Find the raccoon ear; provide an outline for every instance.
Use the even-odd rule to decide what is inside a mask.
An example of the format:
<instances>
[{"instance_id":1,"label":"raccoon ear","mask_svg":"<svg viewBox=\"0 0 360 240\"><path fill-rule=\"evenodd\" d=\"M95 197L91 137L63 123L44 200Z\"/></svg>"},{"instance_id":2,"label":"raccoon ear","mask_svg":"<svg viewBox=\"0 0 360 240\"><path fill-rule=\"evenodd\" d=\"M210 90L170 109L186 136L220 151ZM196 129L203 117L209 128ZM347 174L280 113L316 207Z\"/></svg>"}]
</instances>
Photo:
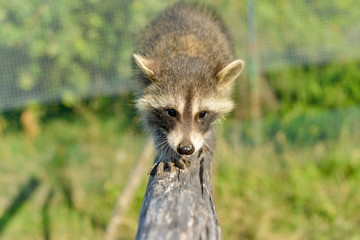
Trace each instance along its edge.
<instances>
[{"instance_id":1,"label":"raccoon ear","mask_svg":"<svg viewBox=\"0 0 360 240\"><path fill-rule=\"evenodd\" d=\"M152 79L153 79L154 75L155 75L153 70L151 69L152 61L147 59L146 59L140 55L136 54L133 54L134 59L136 64L140 67L143 72Z\"/></svg>"},{"instance_id":2,"label":"raccoon ear","mask_svg":"<svg viewBox=\"0 0 360 240\"><path fill-rule=\"evenodd\" d=\"M229 64L224 68L220 71L216 75L218 87L225 88L238 77L241 73L245 64L243 60L235 60Z\"/></svg>"}]
</instances>

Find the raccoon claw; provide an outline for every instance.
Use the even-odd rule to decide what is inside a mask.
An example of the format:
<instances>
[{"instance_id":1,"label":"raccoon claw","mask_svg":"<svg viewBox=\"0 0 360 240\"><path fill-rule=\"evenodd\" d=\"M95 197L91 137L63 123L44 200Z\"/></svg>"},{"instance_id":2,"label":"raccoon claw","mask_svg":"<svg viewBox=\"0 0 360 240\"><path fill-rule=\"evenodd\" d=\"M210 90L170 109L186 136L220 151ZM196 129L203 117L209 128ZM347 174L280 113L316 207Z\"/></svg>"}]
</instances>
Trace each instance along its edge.
<instances>
[{"instance_id":1,"label":"raccoon claw","mask_svg":"<svg viewBox=\"0 0 360 240\"><path fill-rule=\"evenodd\" d=\"M189 160L185 159L181 159L177 161L175 161L175 166L176 166L181 169L184 170L189 167L191 166L191 162Z\"/></svg>"},{"instance_id":2,"label":"raccoon claw","mask_svg":"<svg viewBox=\"0 0 360 240\"><path fill-rule=\"evenodd\" d=\"M166 166L165 165L165 169L167 167L171 173L174 169L174 164L172 162L168 162Z\"/></svg>"},{"instance_id":3,"label":"raccoon claw","mask_svg":"<svg viewBox=\"0 0 360 240\"><path fill-rule=\"evenodd\" d=\"M156 163L152 166L148 172L148 174L150 174L152 176L156 174L158 174L158 171L162 168L160 167L159 166L161 162L163 166L163 164L161 161L160 163Z\"/></svg>"},{"instance_id":4,"label":"raccoon claw","mask_svg":"<svg viewBox=\"0 0 360 240\"><path fill-rule=\"evenodd\" d=\"M162 175L163 174L166 167L164 163L163 162L159 162L156 173L158 175Z\"/></svg>"},{"instance_id":5,"label":"raccoon claw","mask_svg":"<svg viewBox=\"0 0 360 240\"><path fill-rule=\"evenodd\" d=\"M158 162L160 163L155 163L151 169L150 168L149 173L152 176L157 175L161 175L165 172L163 171L168 171L170 172L174 170L174 164L171 162Z\"/></svg>"},{"instance_id":6,"label":"raccoon claw","mask_svg":"<svg viewBox=\"0 0 360 240\"><path fill-rule=\"evenodd\" d=\"M186 166L186 167L190 167L191 165L191 164L190 160L185 159L184 162Z\"/></svg>"},{"instance_id":7,"label":"raccoon claw","mask_svg":"<svg viewBox=\"0 0 360 240\"><path fill-rule=\"evenodd\" d=\"M171 172L178 168L182 170L184 170L189 167L191 166L191 162L189 160L185 159L180 159L180 160L173 162L159 162L154 164L151 168L148 173L149 174L152 176L156 175L160 175L164 173L164 171L168 171Z\"/></svg>"},{"instance_id":8,"label":"raccoon claw","mask_svg":"<svg viewBox=\"0 0 360 240\"><path fill-rule=\"evenodd\" d=\"M185 162L184 164L183 160L177 160L179 161L175 161L175 166L176 166L181 169L184 170L186 167Z\"/></svg>"}]
</instances>

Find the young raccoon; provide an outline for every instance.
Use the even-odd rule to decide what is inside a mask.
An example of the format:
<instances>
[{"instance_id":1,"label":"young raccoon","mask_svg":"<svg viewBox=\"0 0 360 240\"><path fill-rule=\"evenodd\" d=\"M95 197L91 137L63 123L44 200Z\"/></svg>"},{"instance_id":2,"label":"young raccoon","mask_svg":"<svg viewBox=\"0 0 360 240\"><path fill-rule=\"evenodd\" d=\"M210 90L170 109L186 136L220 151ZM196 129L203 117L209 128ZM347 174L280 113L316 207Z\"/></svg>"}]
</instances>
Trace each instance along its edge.
<instances>
[{"instance_id":1,"label":"young raccoon","mask_svg":"<svg viewBox=\"0 0 360 240\"><path fill-rule=\"evenodd\" d=\"M214 13L205 8L195 4L183 3L178 3L161 14L148 26L139 42L138 48L134 56L135 77L141 85L136 97L136 106L143 118L145 126L153 135L158 157L164 156L162 161L176 161L182 158L196 153L210 142L214 142L213 125L214 121L233 110L233 103L230 97L232 84L242 71L244 64L242 60L234 60L233 51L228 36L222 23Z\"/></svg>"}]
</instances>

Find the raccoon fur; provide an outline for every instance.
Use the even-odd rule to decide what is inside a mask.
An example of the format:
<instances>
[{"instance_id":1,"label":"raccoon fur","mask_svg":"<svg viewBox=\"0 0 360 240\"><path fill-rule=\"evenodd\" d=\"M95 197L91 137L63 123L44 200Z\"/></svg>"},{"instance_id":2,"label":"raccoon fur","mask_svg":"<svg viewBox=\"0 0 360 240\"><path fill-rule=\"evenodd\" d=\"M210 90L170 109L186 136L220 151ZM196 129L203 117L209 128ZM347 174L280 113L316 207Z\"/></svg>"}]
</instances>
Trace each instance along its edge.
<instances>
[{"instance_id":1,"label":"raccoon fur","mask_svg":"<svg viewBox=\"0 0 360 240\"><path fill-rule=\"evenodd\" d=\"M165 161L175 161L180 158L193 155L204 147L210 147L210 142L214 142L213 124L216 120L230 112L233 108L233 102L230 97L232 84L242 71L245 63L241 60L234 60L233 49L223 23L215 13L200 5L185 3L179 3L160 14L146 29L139 41L137 49L133 56L133 64L135 72L135 77L139 83L139 90L136 95L136 106L143 119L145 128L152 133L158 156L163 155Z\"/></svg>"}]
</instances>

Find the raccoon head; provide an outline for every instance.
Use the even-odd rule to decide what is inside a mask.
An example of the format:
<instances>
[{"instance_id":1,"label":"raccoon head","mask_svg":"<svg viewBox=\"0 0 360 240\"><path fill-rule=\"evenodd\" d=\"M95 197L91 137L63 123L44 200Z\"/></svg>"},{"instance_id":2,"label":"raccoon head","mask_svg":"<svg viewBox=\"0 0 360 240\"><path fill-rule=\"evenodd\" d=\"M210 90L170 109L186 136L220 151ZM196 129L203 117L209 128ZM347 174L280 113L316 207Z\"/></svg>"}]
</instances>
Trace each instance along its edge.
<instances>
[{"instance_id":1,"label":"raccoon head","mask_svg":"<svg viewBox=\"0 0 360 240\"><path fill-rule=\"evenodd\" d=\"M207 142L212 133L211 129L214 122L220 117L225 115L231 111L233 107L233 103L230 97L230 92L232 83L241 72L244 64L242 60L237 60L231 63L215 74L208 70L211 68L202 65L201 60L193 59L187 59L183 62L191 62L191 67L187 68L185 72L179 72L179 69L186 68L186 65L179 60L175 63L169 63L170 66L175 65L175 68L166 67L166 73L161 76L157 74L152 66L153 62L135 54L134 56L135 62L143 73L147 76L149 83L144 89L142 94L136 101L136 106L142 115L146 126L151 132L155 133L155 139L160 151L162 146L170 146L172 150L181 155L191 155L202 148Z\"/></svg>"}]
</instances>

